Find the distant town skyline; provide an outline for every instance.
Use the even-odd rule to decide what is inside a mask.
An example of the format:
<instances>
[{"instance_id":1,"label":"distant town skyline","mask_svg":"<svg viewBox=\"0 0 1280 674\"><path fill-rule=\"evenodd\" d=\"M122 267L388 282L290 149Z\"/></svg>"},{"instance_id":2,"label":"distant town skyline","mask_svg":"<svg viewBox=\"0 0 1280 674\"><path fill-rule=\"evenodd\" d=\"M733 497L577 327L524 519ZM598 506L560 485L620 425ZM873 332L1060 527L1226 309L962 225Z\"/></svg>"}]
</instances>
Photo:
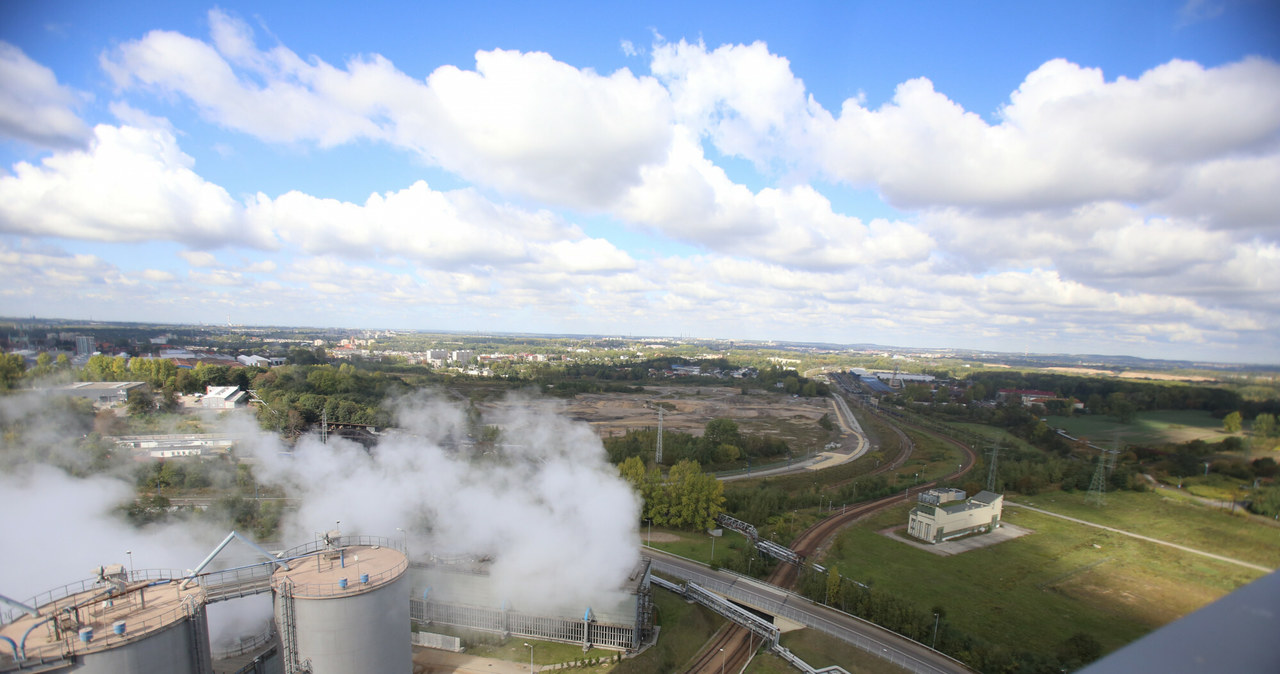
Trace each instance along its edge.
<instances>
[{"instance_id":1,"label":"distant town skyline","mask_svg":"<svg viewBox=\"0 0 1280 674\"><path fill-rule=\"evenodd\" d=\"M614 8L590 3L429 8L399 3L293 5L81 2L9 3L0 22L0 315L126 321L551 334L647 335L1077 354L1268 364L1280 359L1280 10L1267 1L1131 3L704 3Z\"/></svg>"}]
</instances>

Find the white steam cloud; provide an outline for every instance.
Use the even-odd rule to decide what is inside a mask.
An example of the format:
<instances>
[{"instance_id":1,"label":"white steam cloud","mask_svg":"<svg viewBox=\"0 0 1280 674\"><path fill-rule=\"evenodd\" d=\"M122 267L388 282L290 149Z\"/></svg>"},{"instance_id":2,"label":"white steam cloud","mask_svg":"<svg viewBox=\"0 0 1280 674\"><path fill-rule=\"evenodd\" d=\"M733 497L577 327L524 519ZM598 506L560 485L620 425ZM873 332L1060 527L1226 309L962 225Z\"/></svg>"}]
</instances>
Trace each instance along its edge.
<instances>
[{"instance_id":1,"label":"white steam cloud","mask_svg":"<svg viewBox=\"0 0 1280 674\"><path fill-rule=\"evenodd\" d=\"M383 438L372 450L337 438L324 445L314 435L300 440L291 457L280 453L272 437L254 447L259 481L284 485L291 495L301 499L301 507L285 522L285 541L308 541L341 520L344 533L396 535L396 528L407 530L412 557L471 555L490 557L492 590L521 608L553 610L586 606L618 591L639 557L636 529L640 506L636 495L607 460L600 440L587 425L556 414L550 405L514 398L477 418L458 404L421 396L402 401L396 410L400 431ZM475 442L471 435L489 425L500 429L497 442Z\"/></svg>"},{"instance_id":2,"label":"white steam cloud","mask_svg":"<svg viewBox=\"0 0 1280 674\"><path fill-rule=\"evenodd\" d=\"M387 434L371 449L340 438L303 437L290 449L275 435L258 430L246 414L233 431L246 438L238 452L252 456L259 482L283 486L299 507L287 510L278 542L289 547L310 541L341 519L343 533L394 536L406 530L411 557L471 555L490 557L492 592L524 610L558 611L602 604L616 597L639 557L637 528L640 506L636 495L608 461L601 443L589 426L560 416L552 403L512 398L483 412L424 394L402 400L396 407L398 429ZM199 562L232 526L200 518L138 529L128 524L118 510L134 498L134 477L128 469L101 475L71 449L86 431L49 412L48 399L13 395L0 400L0 419L6 427L21 425L24 432L0 442L0 502L6 515L6 554L0 557L0 593L22 601L58 586L88 578L98 565L133 562L137 569L189 569ZM265 622L269 604L235 601L213 607L211 621L231 623L230 633L214 634L215 650L240 631L256 634ZM221 565L254 562L248 549L233 543L219 558ZM498 440L472 436L498 428Z\"/></svg>"}]
</instances>

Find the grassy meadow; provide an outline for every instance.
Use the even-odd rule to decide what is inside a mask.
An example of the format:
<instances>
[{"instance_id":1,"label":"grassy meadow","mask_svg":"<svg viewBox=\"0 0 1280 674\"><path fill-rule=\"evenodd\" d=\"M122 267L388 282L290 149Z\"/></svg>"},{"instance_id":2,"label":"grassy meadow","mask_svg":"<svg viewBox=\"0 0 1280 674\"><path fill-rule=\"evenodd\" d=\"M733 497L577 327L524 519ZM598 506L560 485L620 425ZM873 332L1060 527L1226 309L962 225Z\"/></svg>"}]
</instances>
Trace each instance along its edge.
<instances>
[{"instance_id":1,"label":"grassy meadow","mask_svg":"<svg viewBox=\"0 0 1280 674\"><path fill-rule=\"evenodd\" d=\"M878 533L882 529L905 526L910 503L883 512L840 534L823 563L836 566L842 575L914 602L923 612L940 605L946 612L945 622L982 639L1017 649L1048 651L1076 632L1091 634L1109 652L1263 575L1257 571L1029 511L1005 507L1005 521L1035 531L1027 536L950 557L942 557ZM1275 552L1262 549L1272 532L1239 531L1208 540L1215 526L1230 531L1237 521L1210 509L1198 514L1194 505L1178 511L1189 523L1178 542L1194 547L1202 545L1219 554L1254 560L1275 559ZM1097 512L1063 511L1091 521L1102 519L1119 528L1142 529L1169 515L1154 511L1141 521L1139 513L1156 508L1156 502L1139 502L1128 506L1115 498L1115 514L1098 517ZM1043 495L1031 502L1050 511L1067 504ZM1162 525L1159 533L1171 533L1171 525Z\"/></svg>"},{"instance_id":2,"label":"grassy meadow","mask_svg":"<svg viewBox=\"0 0 1280 674\"><path fill-rule=\"evenodd\" d=\"M1056 428L1061 428L1074 437L1085 438L1100 446L1107 447L1113 442L1150 445L1168 443L1183 443L1198 439L1208 442L1219 442L1228 435L1222 430L1222 420L1213 418L1208 411L1187 411L1159 410L1138 412L1131 423L1121 423L1113 417L1101 414L1064 416L1050 416L1047 423Z\"/></svg>"}]
</instances>

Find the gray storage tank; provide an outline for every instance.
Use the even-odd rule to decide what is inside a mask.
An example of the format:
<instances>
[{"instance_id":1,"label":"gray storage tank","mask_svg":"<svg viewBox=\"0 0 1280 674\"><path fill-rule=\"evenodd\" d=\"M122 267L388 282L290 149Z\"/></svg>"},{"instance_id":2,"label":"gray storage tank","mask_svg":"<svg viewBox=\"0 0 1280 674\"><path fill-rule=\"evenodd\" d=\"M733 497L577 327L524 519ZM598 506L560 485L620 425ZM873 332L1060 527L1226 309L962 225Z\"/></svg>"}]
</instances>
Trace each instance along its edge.
<instances>
[{"instance_id":1,"label":"gray storage tank","mask_svg":"<svg viewBox=\"0 0 1280 674\"><path fill-rule=\"evenodd\" d=\"M187 589L180 588L181 574L168 571L140 571L131 574L118 564L98 568L95 578L51 590L26 603L26 610L7 610L0 628L0 673L73 667L76 674L140 674L163 671L178 674L208 674L212 672L203 589L197 585Z\"/></svg>"},{"instance_id":2,"label":"gray storage tank","mask_svg":"<svg viewBox=\"0 0 1280 674\"><path fill-rule=\"evenodd\" d=\"M310 555L291 564L290 570L278 569L272 577L275 618L282 641L285 672L309 671L313 674L346 674L350 672L410 673L412 665L407 558L388 538L359 536L340 537L334 533L317 542L285 552L285 559Z\"/></svg>"}]
</instances>

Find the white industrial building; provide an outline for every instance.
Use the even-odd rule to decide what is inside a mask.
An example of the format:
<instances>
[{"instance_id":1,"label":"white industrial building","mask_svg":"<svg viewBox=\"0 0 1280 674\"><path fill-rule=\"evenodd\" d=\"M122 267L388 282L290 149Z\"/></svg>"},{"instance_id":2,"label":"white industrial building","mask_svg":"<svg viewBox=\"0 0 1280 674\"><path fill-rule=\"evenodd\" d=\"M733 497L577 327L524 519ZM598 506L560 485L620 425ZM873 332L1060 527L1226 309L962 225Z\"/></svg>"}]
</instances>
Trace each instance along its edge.
<instances>
[{"instance_id":1,"label":"white industrial building","mask_svg":"<svg viewBox=\"0 0 1280 674\"><path fill-rule=\"evenodd\" d=\"M207 409L232 409L244 407L248 404L249 398L248 393L242 390L237 386L207 386L206 391L201 401L201 406Z\"/></svg>"},{"instance_id":2,"label":"white industrial building","mask_svg":"<svg viewBox=\"0 0 1280 674\"><path fill-rule=\"evenodd\" d=\"M908 535L932 543L938 543L970 534L987 532L999 527L1002 513L1003 495L984 490L966 500L964 490L951 488L929 489L920 494L918 504L909 512Z\"/></svg>"},{"instance_id":3,"label":"white industrial building","mask_svg":"<svg viewBox=\"0 0 1280 674\"><path fill-rule=\"evenodd\" d=\"M238 361L248 367L257 367L268 368L283 365L288 361L283 357L267 357L256 355L241 355L236 357Z\"/></svg>"}]
</instances>

